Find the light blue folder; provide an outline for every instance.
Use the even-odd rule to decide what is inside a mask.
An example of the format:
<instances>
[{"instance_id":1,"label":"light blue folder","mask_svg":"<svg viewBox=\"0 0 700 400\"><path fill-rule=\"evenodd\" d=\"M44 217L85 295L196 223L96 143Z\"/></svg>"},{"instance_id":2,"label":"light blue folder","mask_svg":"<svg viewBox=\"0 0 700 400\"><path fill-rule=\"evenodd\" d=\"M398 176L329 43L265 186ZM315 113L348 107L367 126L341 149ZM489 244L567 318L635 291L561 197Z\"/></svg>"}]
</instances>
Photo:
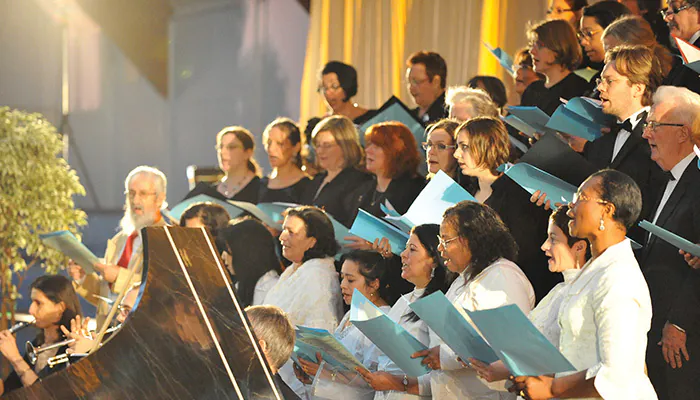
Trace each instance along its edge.
<instances>
[{"instance_id":1,"label":"light blue folder","mask_svg":"<svg viewBox=\"0 0 700 400\"><path fill-rule=\"evenodd\" d=\"M574 97L565 104L566 108L585 118L602 126L608 126L616 121L616 117L604 113L601 107L598 103L598 101L591 98L583 97Z\"/></svg>"},{"instance_id":2,"label":"light blue folder","mask_svg":"<svg viewBox=\"0 0 700 400\"><path fill-rule=\"evenodd\" d=\"M510 114L509 115L500 117L502 121L531 138L535 136L533 135L538 132L537 129L531 126L519 118L514 115Z\"/></svg>"},{"instance_id":3,"label":"light blue folder","mask_svg":"<svg viewBox=\"0 0 700 400\"><path fill-rule=\"evenodd\" d=\"M350 234L355 235L370 242L386 237L389 241L393 253L399 255L404 249L409 237L409 235L398 228L381 219L374 216L361 209L360 209L349 231Z\"/></svg>"},{"instance_id":4,"label":"light blue folder","mask_svg":"<svg viewBox=\"0 0 700 400\"><path fill-rule=\"evenodd\" d=\"M282 225L278 221L273 219L269 214L265 212L257 205L248 202L228 200L227 202L236 207L259 219L261 221L266 225L270 227L278 230L282 230Z\"/></svg>"},{"instance_id":5,"label":"light blue folder","mask_svg":"<svg viewBox=\"0 0 700 400\"><path fill-rule=\"evenodd\" d=\"M178 220L179 220L188 207L196 203L207 202L220 205L226 209L231 218L235 218L242 214L243 210L231 204L226 201L220 200L204 194L200 194L187 199L179 203L169 210L169 215Z\"/></svg>"},{"instance_id":6,"label":"light blue folder","mask_svg":"<svg viewBox=\"0 0 700 400\"><path fill-rule=\"evenodd\" d=\"M468 316L460 312L445 296L442 292L438 291L413 303L408 306L459 356L465 362L472 357L489 364L499 359L496 354L473 327L468 320Z\"/></svg>"},{"instance_id":7,"label":"light blue folder","mask_svg":"<svg viewBox=\"0 0 700 400\"><path fill-rule=\"evenodd\" d=\"M551 207L556 208L553 203L560 203L567 204L571 202L577 189L576 187L540 169L526 163L520 163L505 167L505 174L509 177L529 193L532 194L538 190L547 194L547 198L551 201Z\"/></svg>"},{"instance_id":8,"label":"light blue folder","mask_svg":"<svg viewBox=\"0 0 700 400\"><path fill-rule=\"evenodd\" d=\"M677 46L680 51L683 59L684 65L692 70L700 75L700 50L688 42L684 40L674 36Z\"/></svg>"},{"instance_id":9,"label":"light blue folder","mask_svg":"<svg viewBox=\"0 0 700 400\"><path fill-rule=\"evenodd\" d=\"M357 290L355 289L353 293L350 314L350 321L406 374L411 377L417 377L430 372L429 368L421 363L423 358L411 358L412 353L428 349L424 345L402 327L392 320Z\"/></svg>"},{"instance_id":10,"label":"light blue folder","mask_svg":"<svg viewBox=\"0 0 700 400\"><path fill-rule=\"evenodd\" d=\"M355 358L350 351L341 344L332 334L325 330L321 329L317 329L301 326L296 326L296 339L294 352L297 358L303 358L313 362L317 362L316 352L321 353L322 359L335 368L347 371L354 371L356 367L365 368L360 361Z\"/></svg>"},{"instance_id":11,"label":"light blue folder","mask_svg":"<svg viewBox=\"0 0 700 400\"><path fill-rule=\"evenodd\" d=\"M69 231L63 230L44 234L40 234L39 237L44 244L61 252L83 268L87 274L94 272L94 264L100 261L94 254Z\"/></svg>"},{"instance_id":12,"label":"light blue folder","mask_svg":"<svg viewBox=\"0 0 700 400\"><path fill-rule=\"evenodd\" d=\"M644 220L639 223L640 227L670 244L696 257L700 257L700 245L694 243L648 221Z\"/></svg>"},{"instance_id":13,"label":"light blue folder","mask_svg":"<svg viewBox=\"0 0 700 400\"><path fill-rule=\"evenodd\" d=\"M394 121L402 123L412 132L416 142L419 154L424 154L424 151L420 145L424 140L425 134L425 129L412 113L409 108L393 95L385 104L381 106L376 115L371 118L360 126L358 130L361 144L364 146L364 132L372 125L383 122Z\"/></svg>"},{"instance_id":14,"label":"light blue folder","mask_svg":"<svg viewBox=\"0 0 700 400\"><path fill-rule=\"evenodd\" d=\"M535 131L542 134L555 132L546 126L549 120L549 116L543 111L537 107L527 106L508 106L508 112L526 123L530 126L535 129Z\"/></svg>"},{"instance_id":15,"label":"light blue folder","mask_svg":"<svg viewBox=\"0 0 700 400\"><path fill-rule=\"evenodd\" d=\"M601 130L603 126L586 118L567 108L563 103L556 110L546 125L546 127L556 131L579 137L589 141L593 141L602 135Z\"/></svg>"},{"instance_id":16,"label":"light blue folder","mask_svg":"<svg viewBox=\"0 0 700 400\"><path fill-rule=\"evenodd\" d=\"M537 376L576 370L572 364L562 355L556 347L545 338L516 305L512 304L489 310L466 311L481 333L514 376Z\"/></svg>"},{"instance_id":17,"label":"light blue folder","mask_svg":"<svg viewBox=\"0 0 700 400\"><path fill-rule=\"evenodd\" d=\"M403 216L396 216L396 213L383 207L382 208L388 215L383 218L394 224L407 234L410 230L414 226L425 224L440 224L445 211L452 206L464 200L476 201L473 196L469 193L444 172L440 169L420 193Z\"/></svg>"},{"instance_id":18,"label":"light blue folder","mask_svg":"<svg viewBox=\"0 0 700 400\"><path fill-rule=\"evenodd\" d=\"M484 42L484 44L492 55L495 56L501 66L502 66L508 71L510 75L514 75L513 65L513 61L511 57L504 51L500 48L494 48L488 44Z\"/></svg>"}]
</instances>

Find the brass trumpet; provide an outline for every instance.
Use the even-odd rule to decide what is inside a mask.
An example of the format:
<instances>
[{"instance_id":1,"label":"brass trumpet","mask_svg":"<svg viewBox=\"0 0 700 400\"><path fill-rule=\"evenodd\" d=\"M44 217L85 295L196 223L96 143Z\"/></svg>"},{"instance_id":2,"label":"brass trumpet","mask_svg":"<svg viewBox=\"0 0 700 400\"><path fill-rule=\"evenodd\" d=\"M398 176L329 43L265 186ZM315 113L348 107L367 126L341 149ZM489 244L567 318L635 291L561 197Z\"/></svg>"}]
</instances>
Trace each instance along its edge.
<instances>
[{"instance_id":1,"label":"brass trumpet","mask_svg":"<svg viewBox=\"0 0 700 400\"><path fill-rule=\"evenodd\" d=\"M48 345L36 347L29 341L26 342L25 348L26 354L29 359L31 366L35 365L39 354L46 351L62 347L71 343L75 341L75 339L68 339L63 341ZM105 333L107 334L112 333L119 329L122 325L117 325L106 330ZM61 356L51 357L54 358ZM62 361L64 362L68 360Z\"/></svg>"}]
</instances>

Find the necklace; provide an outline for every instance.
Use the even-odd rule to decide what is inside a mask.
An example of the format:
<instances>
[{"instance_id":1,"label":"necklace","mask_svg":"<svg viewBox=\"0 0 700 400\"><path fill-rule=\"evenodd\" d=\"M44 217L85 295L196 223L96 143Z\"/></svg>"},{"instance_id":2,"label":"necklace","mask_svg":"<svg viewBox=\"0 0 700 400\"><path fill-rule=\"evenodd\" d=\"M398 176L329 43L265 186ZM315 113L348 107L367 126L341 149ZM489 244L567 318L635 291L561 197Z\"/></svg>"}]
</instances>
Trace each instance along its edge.
<instances>
[{"instance_id":1,"label":"necklace","mask_svg":"<svg viewBox=\"0 0 700 400\"><path fill-rule=\"evenodd\" d=\"M372 196L370 206L373 207L374 207L377 202L381 202L385 197L385 192L380 192L376 190L375 190Z\"/></svg>"},{"instance_id":2,"label":"necklace","mask_svg":"<svg viewBox=\"0 0 700 400\"><path fill-rule=\"evenodd\" d=\"M247 179L247 174L245 174L236 184L230 187L227 185L228 179L224 180L226 181L221 182L220 186L223 191L224 196L229 197L233 196L234 194L238 192L241 187L242 183Z\"/></svg>"}]
</instances>

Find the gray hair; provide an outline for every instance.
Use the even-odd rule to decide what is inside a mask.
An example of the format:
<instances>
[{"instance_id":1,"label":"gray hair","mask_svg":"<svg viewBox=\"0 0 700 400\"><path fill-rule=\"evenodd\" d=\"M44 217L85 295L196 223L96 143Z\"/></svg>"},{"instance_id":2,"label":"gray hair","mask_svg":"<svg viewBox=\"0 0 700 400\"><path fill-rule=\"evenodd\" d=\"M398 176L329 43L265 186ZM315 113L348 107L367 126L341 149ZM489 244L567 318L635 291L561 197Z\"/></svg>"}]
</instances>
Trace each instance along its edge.
<instances>
[{"instance_id":1,"label":"gray hair","mask_svg":"<svg viewBox=\"0 0 700 400\"><path fill-rule=\"evenodd\" d=\"M673 86L660 86L656 91L652 100L652 104L656 105L660 103L668 104L672 104L673 108L670 110L670 114L680 119L690 130L696 137L700 131L700 96L686 88Z\"/></svg>"},{"instance_id":2,"label":"gray hair","mask_svg":"<svg viewBox=\"0 0 700 400\"><path fill-rule=\"evenodd\" d=\"M471 88L464 86L451 86L446 90L445 101L446 105L451 109L454 105L466 103L471 105L474 112L475 116L481 116L498 117L499 113L498 108L486 91L478 88Z\"/></svg>"},{"instance_id":3,"label":"gray hair","mask_svg":"<svg viewBox=\"0 0 700 400\"><path fill-rule=\"evenodd\" d=\"M165 200L167 196L167 179L164 173L155 167L141 165L133 169L127 176L124 183L125 187L125 191L129 191L129 185L136 176L144 175L150 177L155 187L156 195L164 194L164 199L162 208L166 208L167 204Z\"/></svg>"},{"instance_id":4,"label":"gray hair","mask_svg":"<svg viewBox=\"0 0 700 400\"><path fill-rule=\"evenodd\" d=\"M255 334L259 340L263 340L267 345L269 352L269 356L268 361L277 369L281 368L289 359L294 348L295 338L296 335L294 326L291 323L286 313L280 307L269 305L248 306L245 311Z\"/></svg>"}]
</instances>

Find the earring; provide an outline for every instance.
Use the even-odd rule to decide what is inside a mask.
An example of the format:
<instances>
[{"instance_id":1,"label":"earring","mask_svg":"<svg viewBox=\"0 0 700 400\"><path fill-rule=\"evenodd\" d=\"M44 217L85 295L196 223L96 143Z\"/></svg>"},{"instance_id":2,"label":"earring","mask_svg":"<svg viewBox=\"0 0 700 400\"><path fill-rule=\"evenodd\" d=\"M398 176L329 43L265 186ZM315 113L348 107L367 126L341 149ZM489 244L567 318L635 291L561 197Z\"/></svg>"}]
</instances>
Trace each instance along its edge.
<instances>
[{"instance_id":1,"label":"earring","mask_svg":"<svg viewBox=\"0 0 700 400\"><path fill-rule=\"evenodd\" d=\"M604 221L602 217L601 216L599 228L600 231L604 231L605 229Z\"/></svg>"},{"instance_id":2,"label":"earring","mask_svg":"<svg viewBox=\"0 0 700 400\"><path fill-rule=\"evenodd\" d=\"M431 279L434 278L435 272L435 268L431 268Z\"/></svg>"}]
</instances>

